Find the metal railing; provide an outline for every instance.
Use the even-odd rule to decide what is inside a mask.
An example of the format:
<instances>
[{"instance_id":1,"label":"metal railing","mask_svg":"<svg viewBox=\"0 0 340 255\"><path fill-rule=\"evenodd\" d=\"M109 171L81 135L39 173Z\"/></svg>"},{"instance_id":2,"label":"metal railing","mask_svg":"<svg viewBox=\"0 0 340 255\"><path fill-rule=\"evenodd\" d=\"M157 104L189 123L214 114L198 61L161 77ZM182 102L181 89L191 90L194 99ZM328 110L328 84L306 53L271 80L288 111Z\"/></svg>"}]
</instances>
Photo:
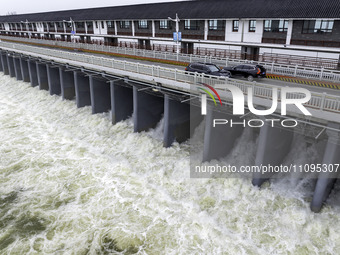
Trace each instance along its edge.
<instances>
[{"instance_id":1,"label":"metal railing","mask_svg":"<svg viewBox=\"0 0 340 255\"><path fill-rule=\"evenodd\" d=\"M210 56L206 56L187 54L179 54L168 52L155 51L132 48L125 48L101 45L58 41L53 41L37 39L19 38L14 39L26 42L32 42L55 46L69 47L73 48L84 49L92 51L97 51L128 55L174 61L189 63L194 62L206 62L213 63L220 66L230 66L244 64L258 64L264 66L267 70L268 73L279 75L303 78L315 80L329 81L335 83L340 83L340 71L331 70L322 68L314 68L281 64L246 60L223 58L218 58ZM2 38L13 40L14 37L0 36Z\"/></svg>"},{"instance_id":2,"label":"metal railing","mask_svg":"<svg viewBox=\"0 0 340 255\"><path fill-rule=\"evenodd\" d=\"M26 54L33 53L37 54L42 57L53 57L65 60L69 60L77 62L91 64L100 67L105 67L125 71L131 73L131 79L135 74L135 78L140 78L140 75L145 75L153 77L161 78L171 81L193 85L204 83L213 86L217 89L221 90L225 90L224 85L229 84L239 87L243 92L247 92L248 87L252 87L254 92L254 96L267 99L272 100L272 94L273 88L278 88L278 86L238 80L195 73L189 73L181 70L157 66L119 60L111 58L95 56L93 55L56 50L19 44L4 42L0 42L0 46L4 47L13 51L17 50L24 51ZM340 113L340 97L329 95L325 93L320 93L312 92L312 99L304 106L323 111ZM181 87L176 87L180 90L181 90Z\"/></svg>"}]
</instances>

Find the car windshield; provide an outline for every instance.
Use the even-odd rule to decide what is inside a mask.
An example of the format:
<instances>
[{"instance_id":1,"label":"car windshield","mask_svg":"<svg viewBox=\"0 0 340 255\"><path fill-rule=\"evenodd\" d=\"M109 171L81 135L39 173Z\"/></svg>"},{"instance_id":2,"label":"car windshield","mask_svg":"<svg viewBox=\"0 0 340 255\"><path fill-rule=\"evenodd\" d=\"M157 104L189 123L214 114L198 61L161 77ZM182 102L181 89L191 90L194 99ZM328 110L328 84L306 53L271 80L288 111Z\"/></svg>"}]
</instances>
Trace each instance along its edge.
<instances>
[{"instance_id":1,"label":"car windshield","mask_svg":"<svg viewBox=\"0 0 340 255\"><path fill-rule=\"evenodd\" d=\"M213 65L208 65L209 70L212 72L216 72L220 71L219 68Z\"/></svg>"}]
</instances>

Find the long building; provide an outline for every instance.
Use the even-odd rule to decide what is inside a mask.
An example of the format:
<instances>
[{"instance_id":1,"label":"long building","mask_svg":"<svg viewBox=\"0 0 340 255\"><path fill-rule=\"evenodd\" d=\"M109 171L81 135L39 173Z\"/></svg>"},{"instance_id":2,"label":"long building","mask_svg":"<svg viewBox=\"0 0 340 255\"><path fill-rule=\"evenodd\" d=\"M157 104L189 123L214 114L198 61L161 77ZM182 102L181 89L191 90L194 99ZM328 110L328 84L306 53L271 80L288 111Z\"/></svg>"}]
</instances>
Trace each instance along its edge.
<instances>
[{"instance_id":1,"label":"long building","mask_svg":"<svg viewBox=\"0 0 340 255\"><path fill-rule=\"evenodd\" d=\"M97 41L113 46L128 42L135 43L138 47L150 49L156 44L168 47L180 47L182 52L191 53L198 47L207 47L220 49L240 51L243 57L256 59L257 54L272 53L331 58L339 60L340 48L340 0L255 0L200 0L198 1L186 1L99 8L95 8L4 16L0 16L0 34L19 37L40 38L54 40L75 41L91 43ZM176 35L176 14L179 18L178 30L181 34L180 44L174 43L174 32Z\"/></svg>"}]
</instances>

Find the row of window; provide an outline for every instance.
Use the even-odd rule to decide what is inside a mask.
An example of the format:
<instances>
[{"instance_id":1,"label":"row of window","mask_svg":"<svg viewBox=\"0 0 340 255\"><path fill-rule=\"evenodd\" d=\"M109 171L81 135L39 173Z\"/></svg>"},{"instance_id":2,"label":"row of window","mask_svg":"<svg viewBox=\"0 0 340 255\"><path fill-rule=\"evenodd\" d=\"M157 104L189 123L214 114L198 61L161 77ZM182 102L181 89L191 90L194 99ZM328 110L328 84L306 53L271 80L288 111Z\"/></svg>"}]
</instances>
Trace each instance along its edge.
<instances>
[{"instance_id":1,"label":"row of window","mask_svg":"<svg viewBox=\"0 0 340 255\"><path fill-rule=\"evenodd\" d=\"M334 20L324 20L319 19L315 20L307 20L303 22L302 33L331 33L333 30ZM264 25L263 32L288 32L288 20L264 20ZM209 20L208 24L209 30L216 30L216 31L225 29L225 21L221 20ZM185 20L184 25L184 30L200 30L200 21L196 20ZM161 20L159 23L159 29L172 29L171 21L167 20ZM138 29L149 29L149 24L148 20L138 20ZM248 31L251 32L256 32L256 20L249 20ZM130 29L131 25L131 21L120 21L119 24L120 28L125 29ZM232 20L232 32L239 32L239 20ZM54 28L54 24L56 24L57 28L63 28L63 22L48 22L47 24L50 28ZM14 29L25 25L20 23L12 23L9 27ZM77 28L84 28L85 22L75 22ZM105 28L104 21L97 22L96 20L95 25L98 30L100 22L101 27ZM107 21L107 28L114 28L114 21ZM92 22L88 21L86 24L88 29L93 27ZM66 22L66 27L70 27L73 25L69 22ZM37 24L33 23L35 29ZM0 25L4 28L4 23ZM46 27L45 22L42 26ZM32 24L27 25L31 28Z\"/></svg>"}]
</instances>

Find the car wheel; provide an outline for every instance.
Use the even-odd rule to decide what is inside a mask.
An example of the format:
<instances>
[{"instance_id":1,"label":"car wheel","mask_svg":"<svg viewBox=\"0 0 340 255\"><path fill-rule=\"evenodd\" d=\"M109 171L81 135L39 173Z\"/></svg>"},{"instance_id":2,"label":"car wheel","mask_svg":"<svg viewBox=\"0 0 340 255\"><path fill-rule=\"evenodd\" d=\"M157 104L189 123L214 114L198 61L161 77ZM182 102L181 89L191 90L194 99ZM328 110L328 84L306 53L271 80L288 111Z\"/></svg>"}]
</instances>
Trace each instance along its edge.
<instances>
[{"instance_id":1,"label":"car wheel","mask_svg":"<svg viewBox=\"0 0 340 255\"><path fill-rule=\"evenodd\" d=\"M254 77L251 75L250 74L247 78L247 79L249 82L253 82L254 81Z\"/></svg>"}]
</instances>

